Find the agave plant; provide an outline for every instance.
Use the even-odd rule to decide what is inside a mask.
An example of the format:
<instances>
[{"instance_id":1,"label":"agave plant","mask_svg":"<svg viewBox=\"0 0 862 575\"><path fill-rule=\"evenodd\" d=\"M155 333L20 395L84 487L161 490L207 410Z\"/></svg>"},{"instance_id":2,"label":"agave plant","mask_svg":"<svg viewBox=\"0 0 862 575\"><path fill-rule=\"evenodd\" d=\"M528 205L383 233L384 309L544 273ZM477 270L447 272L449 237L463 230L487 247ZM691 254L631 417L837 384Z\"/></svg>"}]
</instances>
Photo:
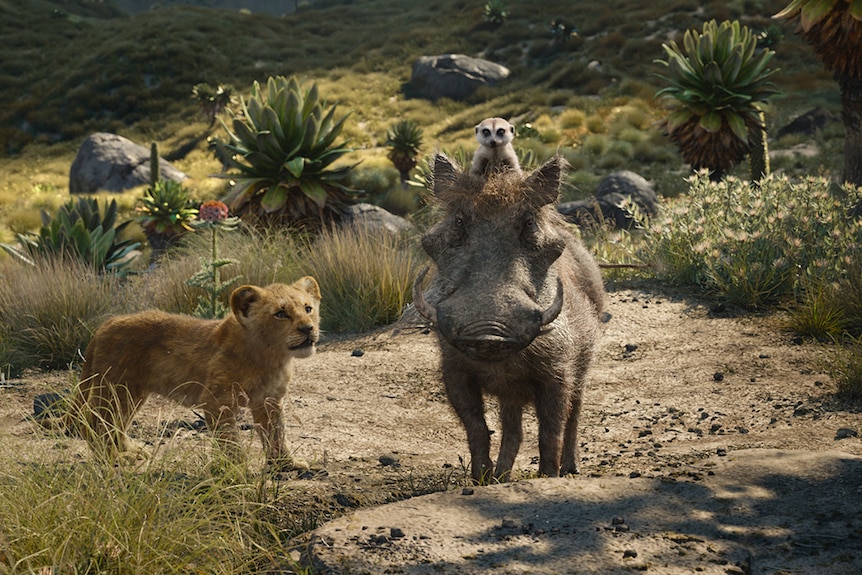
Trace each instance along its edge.
<instances>
[{"instance_id":1,"label":"agave plant","mask_svg":"<svg viewBox=\"0 0 862 575\"><path fill-rule=\"evenodd\" d=\"M757 49L757 37L737 21L717 23L713 20L704 24L701 32L690 30L684 34L682 49L673 41L663 46L668 59L655 61L667 68L667 75L660 75L670 84L655 95L667 105L670 114L659 123L663 131L677 146L684 160L696 170L707 168L715 180L753 151L763 162L767 156L761 146L765 143L762 104L779 91L769 79L778 71L766 68L775 52ZM755 173L752 178L758 179L761 174Z\"/></svg>"},{"instance_id":2,"label":"agave plant","mask_svg":"<svg viewBox=\"0 0 862 575\"><path fill-rule=\"evenodd\" d=\"M388 131L386 145L391 148L388 157L399 171L402 183L408 181L411 170L417 165L417 157L422 143L423 131L414 120L400 120Z\"/></svg>"},{"instance_id":3,"label":"agave plant","mask_svg":"<svg viewBox=\"0 0 862 575\"><path fill-rule=\"evenodd\" d=\"M225 126L230 140L226 143L216 143L230 168L239 172L222 175L237 181L225 199L233 213L252 222L269 223L282 223L315 230L342 219L346 214L352 190L341 184L353 166L331 167L334 162L352 150L342 145L334 145L348 116L335 119L336 105L328 108L325 101L320 100L316 84L304 91L296 78L269 77L265 88L255 81L248 101L241 99L241 114L233 116L232 129Z\"/></svg>"},{"instance_id":4,"label":"agave plant","mask_svg":"<svg viewBox=\"0 0 862 575\"><path fill-rule=\"evenodd\" d=\"M135 209L138 214L136 220L142 227L153 250L153 255L158 255L177 242L183 234L193 229L191 223L197 215L198 211L190 197L189 191L180 183L173 180L158 180L144 191Z\"/></svg>"},{"instance_id":5,"label":"agave plant","mask_svg":"<svg viewBox=\"0 0 862 575\"><path fill-rule=\"evenodd\" d=\"M833 71L841 89L842 119L845 127L844 168L843 180L862 187L862 49L862 0L794 0L773 17L798 22L802 38L810 45L827 70Z\"/></svg>"},{"instance_id":6,"label":"agave plant","mask_svg":"<svg viewBox=\"0 0 862 575\"><path fill-rule=\"evenodd\" d=\"M98 200L88 198L79 198L60 207L53 217L42 209L41 215L43 224L38 234L17 234L17 245L4 244L0 246L12 256L28 264L35 264L35 258L50 256L70 257L92 265L96 270L121 273L139 256L139 242L119 239L120 233L132 220L116 225L117 204L115 199L106 206L104 216L100 212Z\"/></svg>"}]
</instances>

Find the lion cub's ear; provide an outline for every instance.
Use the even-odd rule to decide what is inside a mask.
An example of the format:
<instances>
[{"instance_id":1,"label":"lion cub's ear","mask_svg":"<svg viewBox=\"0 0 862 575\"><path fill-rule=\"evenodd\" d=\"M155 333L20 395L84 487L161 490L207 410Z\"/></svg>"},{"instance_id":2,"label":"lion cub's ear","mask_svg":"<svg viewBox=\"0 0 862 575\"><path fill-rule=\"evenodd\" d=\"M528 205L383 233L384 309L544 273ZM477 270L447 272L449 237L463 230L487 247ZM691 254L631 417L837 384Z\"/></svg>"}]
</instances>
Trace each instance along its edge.
<instances>
[{"instance_id":1,"label":"lion cub's ear","mask_svg":"<svg viewBox=\"0 0 862 575\"><path fill-rule=\"evenodd\" d=\"M235 289L232 293L230 300L231 307L234 314L238 316L247 317L251 308L252 304L261 298L259 288L249 285L245 285Z\"/></svg>"},{"instance_id":2,"label":"lion cub's ear","mask_svg":"<svg viewBox=\"0 0 862 575\"><path fill-rule=\"evenodd\" d=\"M306 292L316 300L320 302L321 296L318 283L312 276L305 276L294 283L294 286Z\"/></svg>"}]
</instances>

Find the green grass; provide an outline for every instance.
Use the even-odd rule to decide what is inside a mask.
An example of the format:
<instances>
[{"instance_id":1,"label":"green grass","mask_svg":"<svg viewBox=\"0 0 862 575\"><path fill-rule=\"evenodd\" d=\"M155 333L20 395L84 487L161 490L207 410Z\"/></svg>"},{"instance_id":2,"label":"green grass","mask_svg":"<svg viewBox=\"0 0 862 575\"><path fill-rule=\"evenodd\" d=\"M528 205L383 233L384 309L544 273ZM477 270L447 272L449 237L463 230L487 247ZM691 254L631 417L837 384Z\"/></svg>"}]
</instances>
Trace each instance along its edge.
<instances>
[{"instance_id":1,"label":"green grass","mask_svg":"<svg viewBox=\"0 0 862 575\"><path fill-rule=\"evenodd\" d=\"M284 544L281 508L290 490L279 493L268 484L266 475L254 475L241 466L209 466L197 449L163 451L136 467L103 465L96 463L13 463L0 470L0 497L5 502L0 511L0 573L193 573L238 574L275 570L286 573L299 573ZM3 461L17 461L18 455L3 450Z\"/></svg>"}]
</instances>

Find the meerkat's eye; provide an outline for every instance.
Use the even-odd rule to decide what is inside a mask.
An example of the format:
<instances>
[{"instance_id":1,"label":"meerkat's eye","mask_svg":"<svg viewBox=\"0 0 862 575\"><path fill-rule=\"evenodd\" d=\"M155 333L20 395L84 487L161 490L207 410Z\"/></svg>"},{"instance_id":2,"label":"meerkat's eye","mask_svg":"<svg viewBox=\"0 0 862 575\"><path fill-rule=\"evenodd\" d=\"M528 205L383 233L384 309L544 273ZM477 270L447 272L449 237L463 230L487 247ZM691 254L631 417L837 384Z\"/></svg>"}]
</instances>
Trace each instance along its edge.
<instances>
[{"instance_id":1,"label":"meerkat's eye","mask_svg":"<svg viewBox=\"0 0 862 575\"><path fill-rule=\"evenodd\" d=\"M313 310L312 306L308 305L306 305L305 308L305 310L307 314L311 314Z\"/></svg>"},{"instance_id":2,"label":"meerkat's eye","mask_svg":"<svg viewBox=\"0 0 862 575\"><path fill-rule=\"evenodd\" d=\"M290 319L289 315L286 311L282 310L278 310L274 315L276 318L281 319Z\"/></svg>"},{"instance_id":3,"label":"meerkat's eye","mask_svg":"<svg viewBox=\"0 0 862 575\"><path fill-rule=\"evenodd\" d=\"M499 128L497 131L497 136L502 138L503 137L505 136L506 132L507 131L503 128Z\"/></svg>"},{"instance_id":4,"label":"meerkat's eye","mask_svg":"<svg viewBox=\"0 0 862 575\"><path fill-rule=\"evenodd\" d=\"M488 128L483 128L482 133L484 137L488 137L491 136L492 133L490 129Z\"/></svg>"}]
</instances>

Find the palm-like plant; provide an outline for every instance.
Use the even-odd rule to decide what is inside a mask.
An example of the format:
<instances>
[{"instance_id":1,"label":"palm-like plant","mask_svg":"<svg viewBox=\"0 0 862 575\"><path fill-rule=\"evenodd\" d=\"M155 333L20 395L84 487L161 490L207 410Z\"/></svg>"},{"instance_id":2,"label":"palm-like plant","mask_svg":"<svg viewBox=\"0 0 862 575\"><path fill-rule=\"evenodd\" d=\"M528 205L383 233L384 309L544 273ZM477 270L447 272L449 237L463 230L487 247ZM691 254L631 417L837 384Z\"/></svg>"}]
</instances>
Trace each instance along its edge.
<instances>
[{"instance_id":1,"label":"palm-like plant","mask_svg":"<svg viewBox=\"0 0 862 575\"><path fill-rule=\"evenodd\" d=\"M144 191L135 209L138 214L136 220L142 227L153 250L154 256L162 253L171 246L185 233L192 230L191 223L197 215L198 210L191 199L189 191L180 183L173 180L158 180Z\"/></svg>"},{"instance_id":2,"label":"palm-like plant","mask_svg":"<svg viewBox=\"0 0 862 575\"><path fill-rule=\"evenodd\" d=\"M334 162L352 150L342 145L334 145L348 116L335 119L336 106L326 109L327 104L319 98L316 84L304 92L296 78L269 77L265 88L255 81L248 101L241 99L242 114L233 116L232 130L225 125L230 142L217 144L230 169L239 171L222 176L238 181L225 198L232 213L252 222L285 224L315 230L342 219L346 214L352 190L339 183L353 166L331 167Z\"/></svg>"},{"instance_id":3,"label":"palm-like plant","mask_svg":"<svg viewBox=\"0 0 862 575\"><path fill-rule=\"evenodd\" d=\"M399 171L402 183L406 182L410 176L410 171L417 165L417 159L422 142L423 131L414 120L400 120L388 131L386 144L390 149L388 157Z\"/></svg>"},{"instance_id":4,"label":"palm-like plant","mask_svg":"<svg viewBox=\"0 0 862 575\"><path fill-rule=\"evenodd\" d=\"M768 69L767 64L775 53L770 50L757 50L757 37L737 21L717 24L714 20L704 24L701 32L690 30L684 34L682 49L674 41L663 45L668 59L655 61L667 68L667 75L660 75L670 84L655 95L668 106L669 115L659 123L663 131L677 146L684 160L696 170L706 168L717 179L765 141L762 104L779 91L769 79L777 70ZM761 150L758 157L766 155Z\"/></svg>"},{"instance_id":5,"label":"palm-like plant","mask_svg":"<svg viewBox=\"0 0 862 575\"><path fill-rule=\"evenodd\" d=\"M798 22L802 38L810 45L827 70L833 71L841 89L842 109L842 118L845 128L844 165L843 180L862 187L862 48L862 0L794 0L773 17Z\"/></svg>"}]
</instances>

